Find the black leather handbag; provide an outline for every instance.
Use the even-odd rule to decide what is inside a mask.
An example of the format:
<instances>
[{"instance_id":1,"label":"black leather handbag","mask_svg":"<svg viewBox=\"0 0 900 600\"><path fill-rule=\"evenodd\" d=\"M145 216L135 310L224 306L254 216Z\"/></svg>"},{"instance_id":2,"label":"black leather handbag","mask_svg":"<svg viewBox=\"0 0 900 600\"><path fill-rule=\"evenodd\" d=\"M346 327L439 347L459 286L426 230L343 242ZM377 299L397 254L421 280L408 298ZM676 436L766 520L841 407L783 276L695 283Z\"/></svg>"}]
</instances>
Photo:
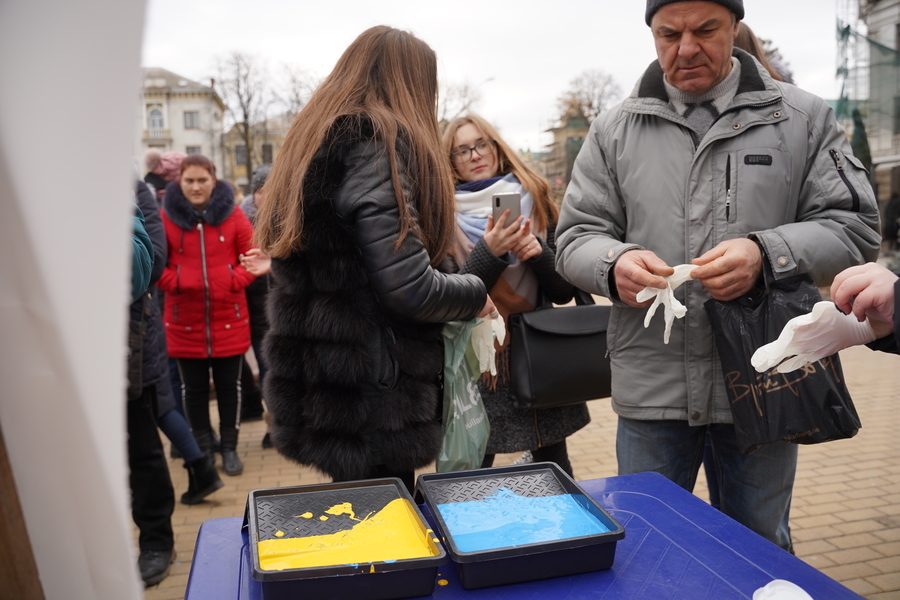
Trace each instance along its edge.
<instances>
[{"instance_id":1,"label":"black leather handbag","mask_svg":"<svg viewBox=\"0 0 900 600\"><path fill-rule=\"evenodd\" d=\"M547 306L528 312L513 314L508 316L510 381L510 395L516 407L540 409L569 405L611 396L610 362L607 353L606 333L612 306L597 305L589 294L579 290L575 293L576 305L560 307Z\"/></svg>"}]
</instances>

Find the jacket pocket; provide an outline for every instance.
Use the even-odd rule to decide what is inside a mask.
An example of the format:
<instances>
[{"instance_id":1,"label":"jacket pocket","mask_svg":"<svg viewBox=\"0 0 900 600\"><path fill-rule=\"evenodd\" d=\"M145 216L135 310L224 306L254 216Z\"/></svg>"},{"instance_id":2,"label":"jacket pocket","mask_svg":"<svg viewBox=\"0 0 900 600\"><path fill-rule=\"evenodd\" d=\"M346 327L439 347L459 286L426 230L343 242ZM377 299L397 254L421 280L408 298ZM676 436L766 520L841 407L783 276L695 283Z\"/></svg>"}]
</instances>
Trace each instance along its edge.
<instances>
[{"instance_id":1,"label":"jacket pocket","mask_svg":"<svg viewBox=\"0 0 900 600\"><path fill-rule=\"evenodd\" d=\"M399 364L395 358L397 342L393 330L389 327L381 327L376 337L372 354L373 358L374 384L377 389L382 392L387 392L396 388L399 378Z\"/></svg>"},{"instance_id":2,"label":"jacket pocket","mask_svg":"<svg viewBox=\"0 0 900 600\"><path fill-rule=\"evenodd\" d=\"M790 153L771 148L745 148L730 154L730 192L726 191L726 232L732 236L745 234L752 231L769 229L784 222L785 215L792 195L792 158Z\"/></svg>"},{"instance_id":3,"label":"jacket pocket","mask_svg":"<svg viewBox=\"0 0 900 600\"><path fill-rule=\"evenodd\" d=\"M845 168L848 164L852 167L866 173L864 166L855 156L847 155L836 149L830 149L829 154L834 164L838 175L850 193L852 212L859 212L860 206L860 198L859 191L856 186L852 183Z\"/></svg>"}]
</instances>

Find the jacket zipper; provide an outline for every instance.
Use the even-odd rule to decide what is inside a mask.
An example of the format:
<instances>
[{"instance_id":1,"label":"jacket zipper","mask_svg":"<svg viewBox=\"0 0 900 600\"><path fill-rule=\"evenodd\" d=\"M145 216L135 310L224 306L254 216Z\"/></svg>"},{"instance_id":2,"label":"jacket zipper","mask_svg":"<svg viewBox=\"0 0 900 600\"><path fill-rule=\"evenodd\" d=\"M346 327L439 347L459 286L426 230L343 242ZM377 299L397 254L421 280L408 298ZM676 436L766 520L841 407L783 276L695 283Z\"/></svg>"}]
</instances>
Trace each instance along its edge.
<instances>
[{"instance_id":1,"label":"jacket zipper","mask_svg":"<svg viewBox=\"0 0 900 600\"><path fill-rule=\"evenodd\" d=\"M208 357L212 359L211 329L210 322L210 292L207 268L207 263L205 249L205 240L203 223L198 223L197 227L200 237L201 263L203 276L205 297L205 322L207 342Z\"/></svg>"},{"instance_id":2,"label":"jacket zipper","mask_svg":"<svg viewBox=\"0 0 900 600\"><path fill-rule=\"evenodd\" d=\"M829 152L838 172L839 176L847 187L851 194L852 200L852 208L853 212L859 212L860 200L858 193L853 186L845 174L840 154L836 149L831 149Z\"/></svg>"},{"instance_id":3,"label":"jacket zipper","mask_svg":"<svg viewBox=\"0 0 900 600\"><path fill-rule=\"evenodd\" d=\"M725 205L726 219L726 223L730 223L731 195L731 167L730 154L728 154L726 162L726 201Z\"/></svg>"}]
</instances>

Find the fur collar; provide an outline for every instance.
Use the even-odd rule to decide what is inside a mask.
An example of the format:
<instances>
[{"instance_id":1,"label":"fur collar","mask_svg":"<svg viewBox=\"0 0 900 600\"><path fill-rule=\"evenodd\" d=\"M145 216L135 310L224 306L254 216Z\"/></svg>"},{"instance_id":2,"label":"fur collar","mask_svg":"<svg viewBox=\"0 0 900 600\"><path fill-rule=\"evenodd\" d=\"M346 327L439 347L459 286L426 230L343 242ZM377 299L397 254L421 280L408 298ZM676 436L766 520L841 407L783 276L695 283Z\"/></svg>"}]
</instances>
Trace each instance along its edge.
<instances>
[{"instance_id":1,"label":"fur collar","mask_svg":"<svg viewBox=\"0 0 900 600\"><path fill-rule=\"evenodd\" d=\"M163 202L163 208L167 216L181 229L193 230L200 221L215 226L221 225L232 213L235 207L234 194L230 185L221 180L217 180L209 202L203 211L197 211L184 195L177 181L167 186L166 192Z\"/></svg>"}]
</instances>

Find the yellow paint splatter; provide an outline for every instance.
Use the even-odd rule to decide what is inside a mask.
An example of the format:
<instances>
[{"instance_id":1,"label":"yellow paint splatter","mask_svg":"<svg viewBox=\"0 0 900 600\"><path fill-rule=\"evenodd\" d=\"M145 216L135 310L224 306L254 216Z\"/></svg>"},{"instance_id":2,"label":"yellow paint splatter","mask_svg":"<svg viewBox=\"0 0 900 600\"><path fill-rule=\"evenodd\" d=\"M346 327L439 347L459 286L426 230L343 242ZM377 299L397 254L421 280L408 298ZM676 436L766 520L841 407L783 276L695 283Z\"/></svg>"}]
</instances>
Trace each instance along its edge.
<instances>
[{"instance_id":1,"label":"yellow paint splatter","mask_svg":"<svg viewBox=\"0 0 900 600\"><path fill-rule=\"evenodd\" d=\"M350 529L326 535L267 540L258 543L260 568L267 571L348 564L362 564L392 560L437 556L441 550L432 540L432 534L428 533L409 501L399 498L394 500L373 516L356 524Z\"/></svg>"},{"instance_id":2,"label":"yellow paint splatter","mask_svg":"<svg viewBox=\"0 0 900 600\"><path fill-rule=\"evenodd\" d=\"M326 514L330 514L336 516L347 514L352 519L356 520L355 512L353 510L351 502L345 502L331 507L325 511Z\"/></svg>"},{"instance_id":3,"label":"yellow paint splatter","mask_svg":"<svg viewBox=\"0 0 900 600\"><path fill-rule=\"evenodd\" d=\"M324 515L323 515L319 517L320 522L321 521L326 521L330 518Z\"/></svg>"},{"instance_id":4,"label":"yellow paint splatter","mask_svg":"<svg viewBox=\"0 0 900 600\"><path fill-rule=\"evenodd\" d=\"M284 532L279 530L280 531L276 531L274 535L279 538L283 537L285 534Z\"/></svg>"},{"instance_id":5,"label":"yellow paint splatter","mask_svg":"<svg viewBox=\"0 0 900 600\"><path fill-rule=\"evenodd\" d=\"M302 518L309 519L313 517L313 513L309 512L307 512L300 515L297 515L293 517L296 518Z\"/></svg>"},{"instance_id":6,"label":"yellow paint splatter","mask_svg":"<svg viewBox=\"0 0 900 600\"><path fill-rule=\"evenodd\" d=\"M444 579L440 579L436 581L439 586L445 586L449 584L448 580Z\"/></svg>"}]
</instances>

